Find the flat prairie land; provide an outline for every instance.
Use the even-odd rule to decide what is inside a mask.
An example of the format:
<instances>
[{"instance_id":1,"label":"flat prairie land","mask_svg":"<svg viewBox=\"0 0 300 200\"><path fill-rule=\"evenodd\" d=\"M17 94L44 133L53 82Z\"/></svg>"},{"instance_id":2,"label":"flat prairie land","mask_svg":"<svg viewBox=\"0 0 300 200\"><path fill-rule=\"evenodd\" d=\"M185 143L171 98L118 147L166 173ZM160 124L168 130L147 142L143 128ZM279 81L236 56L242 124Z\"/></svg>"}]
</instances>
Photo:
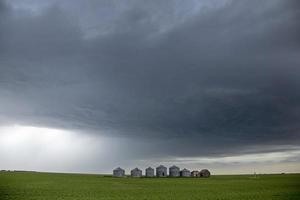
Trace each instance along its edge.
<instances>
[{"instance_id":1,"label":"flat prairie land","mask_svg":"<svg viewBox=\"0 0 300 200\"><path fill-rule=\"evenodd\" d=\"M267 200L271 199L278 200L300 200L300 174L258 175L256 178L252 175L236 175L212 176L208 178L116 178L100 175L72 174L46 173L32 172L0 172L0 200L178 200L199 200Z\"/></svg>"}]
</instances>

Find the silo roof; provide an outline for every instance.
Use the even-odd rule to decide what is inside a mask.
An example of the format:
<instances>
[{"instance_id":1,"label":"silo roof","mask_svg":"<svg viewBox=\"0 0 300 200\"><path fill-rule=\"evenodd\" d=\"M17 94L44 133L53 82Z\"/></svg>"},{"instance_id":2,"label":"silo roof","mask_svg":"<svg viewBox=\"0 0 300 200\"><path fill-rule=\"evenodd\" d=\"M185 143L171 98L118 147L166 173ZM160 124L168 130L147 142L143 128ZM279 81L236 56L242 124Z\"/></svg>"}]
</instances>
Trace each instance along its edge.
<instances>
[{"instance_id":1,"label":"silo roof","mask_svg":"<svg viewBox=\"0 0 300 200\"><path fill-rule=\"evenodd\" d=\"M174 165L169 168L171 169L178 169L180 168Z\"/></svg>"},{"instance_id":2,"label":"silo roof","mask_svg":"<svg viewBox=\"0 0 300 200\"><path fill-rule=\"evenodd\" d=\"M154 170L153 168L149 167L145 169Z\"/></svg>"},{"instance_id":3,"label":"silo roof","mask_svg":"<svg viewBox=\"0 0 300 200\"><path fill-rule=\"evenodd\" d=\"M190 172L188 169L184 168L182 171Z\"/></svg>"}]
</instances>

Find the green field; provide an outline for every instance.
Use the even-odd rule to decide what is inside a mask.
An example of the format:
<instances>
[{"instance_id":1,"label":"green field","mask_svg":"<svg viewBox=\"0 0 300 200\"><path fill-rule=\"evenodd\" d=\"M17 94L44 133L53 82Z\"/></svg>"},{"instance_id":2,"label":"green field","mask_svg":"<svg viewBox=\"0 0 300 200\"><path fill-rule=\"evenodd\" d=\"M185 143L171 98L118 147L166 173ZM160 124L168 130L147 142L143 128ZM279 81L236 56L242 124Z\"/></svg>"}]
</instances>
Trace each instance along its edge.
<instances>
[{"instance_id":1,"label":"green field","mask_svg":"<svg viewBox=\"0 0 300 200\"><path fill-rule=\"evenodd\" d=\"M256 178L249 175L225 176L213 176L209 178L114 178L97 175L68 174L17 172L0 172L0 200L17 200L21 199L30 200L54 200L58 199L71 200L97 200L101 199L110 200L123 200L128 199L132 200L161 199L175 200L194 199L243 200L241 199L262 200L275 199L282 200L286 199L293 200L300 200L300 174L272 175L261 175Z\"/></svg>"}]
</instances>

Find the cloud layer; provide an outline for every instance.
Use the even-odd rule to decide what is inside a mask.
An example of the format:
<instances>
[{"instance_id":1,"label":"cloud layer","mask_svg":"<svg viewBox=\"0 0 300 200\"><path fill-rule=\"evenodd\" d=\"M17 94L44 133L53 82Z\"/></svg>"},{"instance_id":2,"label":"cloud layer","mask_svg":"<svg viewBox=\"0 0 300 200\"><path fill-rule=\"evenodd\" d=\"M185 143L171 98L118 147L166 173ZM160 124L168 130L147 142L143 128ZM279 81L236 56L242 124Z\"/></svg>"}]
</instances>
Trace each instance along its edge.
<instances>
[{"instance_id":1,"label":"cloud layer","mask_svg":"<svg viewBox=\"0 0 300 200\"><path fill-rule=\"evenodd\" d=\"M0 1L0 124L4 125L15 124L75 130L88 134L99 134L112 137L122 137L141 144L152 143L143 147L136 147L140 153L132 153L137 157L233 155L239 152L262 152L277 151L278 146L299 146L300 94L300 58L300 28L299 24L300 6L297 0L277 1L199 1L154 1L150 2L132 1L77 1L71 4L67 1L13 1Z\"/></svg>"}]
</instances>

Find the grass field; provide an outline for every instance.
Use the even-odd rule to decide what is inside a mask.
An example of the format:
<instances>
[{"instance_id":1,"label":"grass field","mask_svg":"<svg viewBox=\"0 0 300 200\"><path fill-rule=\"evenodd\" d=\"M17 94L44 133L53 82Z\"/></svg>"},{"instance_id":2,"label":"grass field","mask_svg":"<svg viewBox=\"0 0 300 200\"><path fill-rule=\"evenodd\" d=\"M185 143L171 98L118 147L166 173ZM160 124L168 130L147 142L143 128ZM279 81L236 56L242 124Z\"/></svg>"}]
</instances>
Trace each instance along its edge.
<instances>
[{"instance_id":1,"label":"grass field","mask_svg":"<svg viewBox=\"0 0 300 200\"><path fill-rule=\"evenodd\" d=\"M3 200L54 200L58 199L71 200L122 200L138 200L153 199L184 200L197 199L240 200L244 199L259 200L277 199L282 200L286 199L291 200L300 200L300 174L272 175L261 175L255 178L248 175L226 176L213 176L209 178L115 178L98 175L66 174L23 172L0 172L0 199Z\"/></svg>"}]
</instances>

